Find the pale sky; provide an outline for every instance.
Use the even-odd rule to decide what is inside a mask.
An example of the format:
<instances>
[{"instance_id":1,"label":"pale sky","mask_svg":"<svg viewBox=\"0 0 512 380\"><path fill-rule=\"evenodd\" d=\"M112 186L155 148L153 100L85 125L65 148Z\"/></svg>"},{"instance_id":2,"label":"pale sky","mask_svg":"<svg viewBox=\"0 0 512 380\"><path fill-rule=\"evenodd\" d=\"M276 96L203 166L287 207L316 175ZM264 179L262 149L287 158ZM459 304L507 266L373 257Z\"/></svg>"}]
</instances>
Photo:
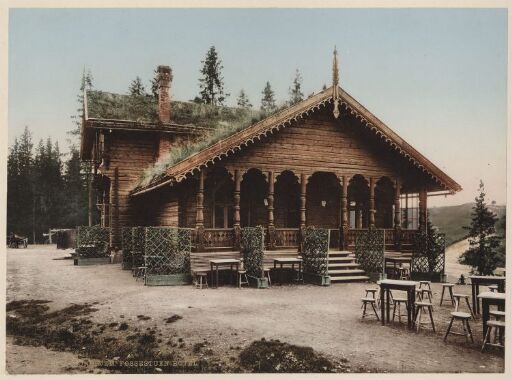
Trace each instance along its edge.
<instances>
[{"instance_id":1,"label":"pale sky","mask_svg":"<svg viewBox=\"0 0 512 380\"><path fill-rule=\"evenodd\" d=\"M224 65L223 73L227 92L232 93L227 104L233 104L242 87L254 105L259 107L262 89L269 80L280 102L286 100L296 67L301 71L305 95L321 90L323 84L330 86L332 51L335 44L339 53L341 86L397 133L463 186L463 191L454 196L429 198L429 205L458 204L473 201L481 178L485 182L489 199L504 205L506 199L507 53L507 14L505 9L280 9L197 9L109 9L88 10L74 9L13 9L9 15L9 145L27 124L34 133L35 140L49 136L58 140L64 151L67 131L73 128L70 116L76 113L76 97L84 67L92 71L95 89L126 93L131 80L140 75L148 88L155 67L160 64L170 65L173 70L172 97L176 100L190 100L198 94L199 68L209 46L215 45Z\"/></svg>"}]
</instances>

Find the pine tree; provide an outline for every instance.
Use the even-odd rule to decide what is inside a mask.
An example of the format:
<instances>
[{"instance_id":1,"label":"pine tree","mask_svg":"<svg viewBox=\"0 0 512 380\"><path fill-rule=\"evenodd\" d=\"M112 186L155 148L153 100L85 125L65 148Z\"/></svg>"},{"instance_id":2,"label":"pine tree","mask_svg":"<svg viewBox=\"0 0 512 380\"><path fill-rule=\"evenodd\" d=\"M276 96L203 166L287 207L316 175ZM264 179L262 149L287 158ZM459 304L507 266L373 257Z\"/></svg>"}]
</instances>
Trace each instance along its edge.
<instances>
[{"instance_id":1,"label":"pine tree","mask_svg":"<svg viewBox=\"0 0 512 380\"><path fill-rule=\"evenodd\" d=\"M265 87L262 92L263 98L262 96L261 103L261 110L270 113L276 110L277 108L273 90L272 89L270 84L267 80Z\"/></svg>"},{"instance_id":2,"label":"pine tree","mask_svg":"<svg viewBox=\"0 0 512 380\"><path fill-rule=\"evenodd\" d=\"M200 89L200 96L204 103L214 105L222 105L229 94L224 94L224 85L223 78L221 74L222 68L223 70L222 62L218 57L215 47L211 46L207 53L204 61L202 61L203 66L200 72L203 77L199 79Z\"/></svg>"},{"instance_id":3,"label":"pine tree","mask_svg":"<svg viewBox=\"0 0 512 380\"><path fill-rule=\"evenodd\" d=\"M67 133L73 137L77 137L80 135L80 131L82 120L82 116L84 112L83 106L84 102L84 91L88 91L93 89L93 77L90 70L86 70L84 69L81 80L80 91L77 97L77 102L79 106L77 110L77 114L72 116L71 117L75 126L73 130L72 130Z\"/></svg>"},{"instance_id":4,"label":"pine tree","mask_svg":"<svg viewBox=\"0 0 512 380\"><path fill-rule=\"evenodd\" d=\"M61 227L62 215L64 214L63 207L65 202L63 190L62 163L60 151L58 143L52 143L51 138L47 138L46 142L40 141L36 150L34 161L34 172L33 176L34 184L34 197L33 234L35 234L37 241L42 241L42 234L47 232L51 228Z\"/></svg>"},{"instance_id":5,"label":"pine tree","mask_svg":"<svg viewBox=\"0 0 512 380\"><path fill-rule=\"evenodd\" d=\"M66 173L64 189L65 189L64 195L66 199L66 204L73 205L77 207L67 209L66 216L63 220L63 226L73 228L79 225L87 225L88 183L92 180L91 167L91 162L81 161L79 157L77 139L80 134L80 130L82 122L83 108L83 93L93 89L93 77L90 71L84 71L81 80L80 89L77 98L77 114L71 117L75 126L74 129L68 132L71 138L68 141L70 148L69 160L73 160L72 165L80 164L80 171L73 170L68 173L66 165ZM74 194L69 191L70 187L81 193L79 194ZM68 183L76 183L81 181L81 186L68 185ZM94 220L97 215L97 210L93 206ZM74 201L75 197L81 201L78 203ZM71 179L71 175L76 176Z\"/></svg>"},{"instance_id":6,"label":"pine tree","mask_svg":"<svg viewBox=\"0 0 512 380\"><path fill-rule=\"evenodd\" d=\"M18 193L15 195L17 199L16 211L18 222L15 233L19 233L25 236L32 236L32 241L36 238L32 233L32 227L33 211L33 189L34 185L33 178L33 150L32 135L28 127L25 127L24 131L19 140L18 153L17 162L18 160Z\"/></svg>"},{"instance_id":7,"label":"pine tree","mask_svg":"<svg viewBox=\"0 0 512 380\"><path fill-rule=\"evenodd\" d=\"M296 69L295 77L293 81L292 85L289 89L290 98L289 103L291 105L295 104L303 100L304 98L304 94L303 94L301 89L302 85L302 77L298 69Z\"/></svg>"},{"instance_id":8,"label":"pine tree","mask_svg":"<svg viewBox=\"0 0 512 380\"><path fill-rule=\"evenodd\" d=\"M19 167L18 159L19 151L19 147L18 138L15 138L13 145L10 147L9 152L7 166L7 233L21 233L18 229L19 221L17 210L20 203L19 192Z\"/></svg>"},{"instance_id":9,"label":"pine tree","mask_svg":"<svg viewBox=\"0 0 512 380\"><path fill-rule=\"evenodd\" d=\"M88 191L87 180L88 174L83 172L78 149L72 146L70 149L70 155L64 166L65 166L63 179L64 183L63 185L65 201L64 206L64 212L62 218L62 227L67 228L74 228L80 225L87 225Z\"/></svg>"},{"instance_id":10,"label":"pine tree","mask_svg":"<svg viewBox=\"0 0 512 380\"><path fill-rule=\"evenodd\" d=\"M252 105L249 100L243 89L242 89L239 94L239 95L237 99L237 104L239 107L246 108L252 108Z\"/></svg>"},{"instance_id":11,"label":"pine tree","mask_svg":"<svg viewBox=\"0 0 512 380\"><path fill-rule=\"evenodd\" d=\"M151 83L151 92L152 96L156 99L158 99L158 90L159 74L157 69L155 69L153 78L150 83Z\"/></svg>"},{"instance_id":12,"label":"pine tree","mask_svg":"<svg viewBox=\"0 0 512 380\"><path fill-rule=\"evenodd\" d=\"M480 185L478 190L479 194L475 199L475 204L471 216L471 225L463 228L468 231L469 244L470 248L459 257L459 263L473 267L472 271L481 275L492 275L499 262L499 255L498 248L500 244L500 237L495 234L495 224L497 220L496 215L489 210L485 202L485 191L483 182L480 180Z\"/></svg>"},{"instance_id":13,"label":"pine tree","mask_svg":"<svg viewBox=\"0 0 512 380\"><path fill-rule=\"evenodd\" d=\"M146 95L145 89L141 79L138 75L135 80L132 81L129 87L129 92L131 96L142 96Z\"/></svg>"}]
</instances>

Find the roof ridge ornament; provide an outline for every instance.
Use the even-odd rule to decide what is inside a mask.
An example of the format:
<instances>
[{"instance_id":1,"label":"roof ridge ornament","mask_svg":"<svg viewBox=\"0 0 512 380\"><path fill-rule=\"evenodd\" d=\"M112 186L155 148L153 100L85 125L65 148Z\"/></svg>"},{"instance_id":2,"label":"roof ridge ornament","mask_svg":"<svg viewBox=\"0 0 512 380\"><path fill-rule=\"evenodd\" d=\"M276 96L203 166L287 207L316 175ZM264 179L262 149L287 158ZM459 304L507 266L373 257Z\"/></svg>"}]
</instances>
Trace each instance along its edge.
<instances>
[{"instance_id":1,"label":"roof ridge ornament","mask_svg":"<svg viewBox=\"0 0 512 380\"><path fill-rule=\"evenodd\" d=\"M333 114L335 118L338 118L340 114L339 108L340 102L339 87L338 89L339 83L339 72L338 67L337 50L335 45L333 53L332 74L332 84L333 94L332 94L334 106Z\"/></svg>"}]
</instances>

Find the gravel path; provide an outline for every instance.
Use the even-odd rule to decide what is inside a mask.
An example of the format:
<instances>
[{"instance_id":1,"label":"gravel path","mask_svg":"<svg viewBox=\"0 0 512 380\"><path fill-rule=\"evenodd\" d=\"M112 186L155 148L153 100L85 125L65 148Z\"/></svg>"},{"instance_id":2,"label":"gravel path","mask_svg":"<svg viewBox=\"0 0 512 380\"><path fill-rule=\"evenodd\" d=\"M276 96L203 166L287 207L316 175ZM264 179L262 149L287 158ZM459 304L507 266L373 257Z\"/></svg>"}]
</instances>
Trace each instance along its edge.
<instances>
[{"instance_id":1,"label":"gravel path","mask_svg":"<svg viewBox=\"0 0 512 380\"><path fill-rule=\"evenodd\" d=\"M442 337L447 327L451 308L447 305L439 308L440 286L434 283L435 319L438 333L423 331L419 333L410 332L401 324L383 326L372 317L361 321L360 299L364 294L364 288L377 286L366 283L339 284L323 287L309 285L293 286L276 286L267 290L227 288L198 290L191 286L167 287L146 287L132 277L129 271L122 271L119 265L108 265L81 267L73 266L72 260L57 260L68 254L51 246L31 246L27 249L7 250L7 301L29 299L45 299L54 301L50 304L52 309L65 307L72 303L97 302L98 311L91 315L92 321L105 323L128 321L144 327L157 325L164 333L173 334L177 331L188 346L207 338L213 349L231 355L234 346L243 347L260 338L276 339L293 344L309 346L322 353L338 358L347 358L354 371L424 372L502 372L504 368L503 356L499 351L480 353L478 347L481 342L481 321L471 322L475 337L476 345L465 345L463 337L451 336L448 343L443 343ZM7 346L7 368L13 373L60 373L64 366L43 348L33 348L39 353L25 366L16 366L14 362L21 349L9 340ZM174 313L184 317L172 324L172 328L163 321ZM457 292L470 293L470 287L457 287ZM150 316L149 320L140 320L137 315ZM54 368L48 362L56 362Z\"/></svg>"}]
</instances>

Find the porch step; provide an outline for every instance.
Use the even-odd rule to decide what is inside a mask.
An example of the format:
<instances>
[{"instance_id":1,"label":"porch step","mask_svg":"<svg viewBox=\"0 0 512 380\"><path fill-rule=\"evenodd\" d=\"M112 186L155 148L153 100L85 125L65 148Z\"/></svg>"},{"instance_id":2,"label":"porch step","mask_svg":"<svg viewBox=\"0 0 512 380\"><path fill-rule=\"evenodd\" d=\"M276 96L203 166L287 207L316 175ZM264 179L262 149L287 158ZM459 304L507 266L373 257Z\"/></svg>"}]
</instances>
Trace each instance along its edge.
<instances>
[{"instance_id":1,"label":"porch step","mask_svg":"<svg viewBox=\"0 0 512 380\"><path fill-rule=\"evenodd\" d=\"M368 281L370 277L366 276L330 276L331 283L351 282L355 282Z\"/></svg>"},{"instance_id":2,"label":"porch step","mask_svg":"<svg viewBox=\"0 0 512 380\"><path fill-rule=\"evenodd\" d=\"M359 263L356 262L355 257L352 251L347 251L338 250L334 251L329 251L328 262L328 272L332 283L366 281L370 278L364 274L366 273L360 267Z\"/></svg>"},{"instance_id":3,"label":"porch step","mask_svg":"<svg viewBox=\"0 0 512 380\"><path fill-rule=\"evenodd\" d=\"M330 276L332 275L336 276L349 275L364 275L365 273L365 271L361 269L338 269L330 270L329 268L328 272Z\"/></svg>"},{"instance_id":4,"label":"porch step","mask_svg":"<svg viewBox=\"0 0 512 380\"><path fill-rule=\"evenodd\" d=\"M328 269L331 273L331 271L336 269L351 268L359 268L359 264L354 262L337 263L333 263L329 262L328 265Z\"/></svg>"},{"instance_id":5,"label":"porch step","mask_svg":"<svg viewBox=\"0 0 512 380\"><path fill-rule=\"evenodd\" d=\"M338 251L330 250L329 253L329 257L337 258L340 257L346 257L350 255L352 253L349 251Z\"/></svg>"},{"instance_id":6,"label":"porch step","mask_svg":"<svg viewBox=\"0 0 512 380\"><path fill-rule=\"evenodd\" d=\"M354 261L355 259L354 257L348 256L346 257L329 257L329 266L332 262L333 264L342 263L350 263Z\"/></svg>"}]
</instances>

